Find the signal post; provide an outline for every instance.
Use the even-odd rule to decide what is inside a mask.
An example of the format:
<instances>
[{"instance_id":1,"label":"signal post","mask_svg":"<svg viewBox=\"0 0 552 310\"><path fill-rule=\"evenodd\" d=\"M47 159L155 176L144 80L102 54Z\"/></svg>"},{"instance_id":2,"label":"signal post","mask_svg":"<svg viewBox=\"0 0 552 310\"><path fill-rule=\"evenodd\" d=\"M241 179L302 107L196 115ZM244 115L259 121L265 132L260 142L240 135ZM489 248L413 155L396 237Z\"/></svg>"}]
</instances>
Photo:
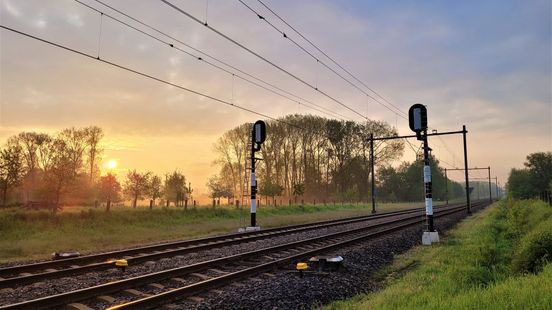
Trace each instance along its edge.
<instances>
[{"instance_id":1,"label":"signal post","mask_svg":"<svg viewBox=\"0 0 552 310\"><path fill-rule=\"evenodd\" d=\"M421 104L414 104L409 110L409 128L416 133L416 139L423 141L424 162L423 171L425 201L426 223L426 228L422 236L422 243L425 245L429 245L434 242L439 242L439 237L438 233L434 228L432 197L432 184L431 171L429 159L429 148L427 134L427 108Z\"/></svg>"},{"instance_id":2,"label":"signal post","mask_svg":"<svg viewBox=\"0 0 552 310\"><path fill-rule=\"evenodd\" d=\"M256 209L257 203L256 198L257 188L257 184L255 168L256 161L260 159L255 157L255 153L259 151L266 138L266 125L263 121L259 120L253 125L251 137L252 137L251 146L251 163L250 196L251 201L250 208L250 226L246 227L245 231L255 231L260 229L256 222Z\"/></svg>"}]
</instances>

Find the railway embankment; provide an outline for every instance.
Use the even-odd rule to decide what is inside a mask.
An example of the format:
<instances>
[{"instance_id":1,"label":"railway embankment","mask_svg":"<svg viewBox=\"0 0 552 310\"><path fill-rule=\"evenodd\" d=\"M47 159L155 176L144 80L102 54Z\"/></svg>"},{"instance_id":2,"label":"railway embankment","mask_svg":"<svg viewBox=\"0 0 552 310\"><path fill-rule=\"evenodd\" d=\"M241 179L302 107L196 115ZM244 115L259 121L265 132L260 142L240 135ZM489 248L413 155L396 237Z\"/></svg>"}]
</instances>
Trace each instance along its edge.
<instances>
[{"instance_id":1,"label":"railway embankment","mask_svg":"<svg viewBox=\"0 0 552 310\"><path fill-rule=\"evenodd\" d=\"M463 222L446 237L441 244L428 247L419 246L395 258L393 264L379 272L380 289L375 292L359 295L351 299L330 304L326 309L490 309L550 309L552 305L552 208L543 202L532 200L517 201L513 200L503 200Z\"/></svg>"}]
</instances>

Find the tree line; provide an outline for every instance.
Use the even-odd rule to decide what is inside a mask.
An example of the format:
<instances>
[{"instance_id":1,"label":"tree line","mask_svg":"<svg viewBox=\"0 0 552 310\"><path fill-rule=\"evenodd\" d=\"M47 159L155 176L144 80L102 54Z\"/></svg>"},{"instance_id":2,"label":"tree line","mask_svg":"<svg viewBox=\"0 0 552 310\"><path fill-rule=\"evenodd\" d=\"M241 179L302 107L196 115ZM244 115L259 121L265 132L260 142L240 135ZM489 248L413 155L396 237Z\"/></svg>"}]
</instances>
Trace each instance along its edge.
<instances>
[{"instance_id":1,"label":"tree line","mask_svg":"<svg viewBox=\"0 0 552 310\"><path fill-rule=\"evenodd\" d=\"M524 164L524 168L520 169L513 168L510 173L507 183L508 194L514 198L519 199L523 199L538 198L544 191L552 192L552 152L537 152L528 155Z\"/></svg>"},{"instance_id":2,"label":"tree line","mask_svg":"<svg viewBox=\"0 0 552 310\"><path fill-rule=\"evenodd\" d=\"M66 128L53 135L34 132L23 132L8 138L7 142L0 148L0 185L2 196L2 205L5 206L9 203L23 203L31 201L39 201L56 210L63 204L97 204L104 201L108 210L112 202L118 202L125 198L130 199L134 208L137 204L137 200L150 199L150 208L159 199L163 198L166 205L186 205L193 191L184 174L177 170L164 176L164 180L152 172L139 172L135 170L127 171L122 184L112 172L101 177L99 168L103 151L101 141L104 136L103 130L95 125L83 128Z\"/></svg>"},{"instance_id":3,"label":"tree line","mask_svg":"<svg viewBox=\"0 0 552 310\"><path fill-rule=\"evenodd\" d=\"M370 147L368 139L372 133L375 137L399 135L395 129L385 122L368 120L362 123L350 121L341 121L310 115L289 115L276 120L267 121L267 137L260 151L263 160L258 162L257 171L260 186L258 194L265 197L287 197L295 200L300 196L308 199L350 201L368 200L370 196L370 177L371 171L369 151ZM243 197L249 186L249 178L245 170L247 156L250 156L251 123L245 123L226 132L216 141L214 148L218 155L215 164L219 166L219 173L211 177L207 185L211 192L211 196L215 198L225 197L229 199ZM375 164L380 172L376 173L378 186L379 198L387 200L419 200L423 189L420 162L406 163L396 169L389 166L393 161L402 157L405 143L401 140L374 141ZM463 189L457 182L449 181L450 189L450 197L461 195ZM442 172L434 159L436 180L444 179ZM439 198L442 191L438 184L437 191Z\"/></svg>"}]
</instances>

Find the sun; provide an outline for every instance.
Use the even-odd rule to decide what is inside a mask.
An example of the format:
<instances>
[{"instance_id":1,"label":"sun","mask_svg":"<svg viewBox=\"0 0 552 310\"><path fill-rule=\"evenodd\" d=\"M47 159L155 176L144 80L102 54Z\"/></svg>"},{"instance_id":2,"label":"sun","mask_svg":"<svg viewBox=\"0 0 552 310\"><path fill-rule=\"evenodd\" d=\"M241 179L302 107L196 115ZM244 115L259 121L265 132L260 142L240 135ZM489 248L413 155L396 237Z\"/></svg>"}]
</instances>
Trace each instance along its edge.
<instances>
[{"instance_id":1,"label":"sun","mask_svg":"<svg viewBox=\"0 0 552 310\"><path fill-rule=\"evenodd\" d=\"M116 168L117 166L117 161L112 159L113 160L109 160L106 165L107 167L108 168L112 170Z\"/></svg>"}]
</instances>

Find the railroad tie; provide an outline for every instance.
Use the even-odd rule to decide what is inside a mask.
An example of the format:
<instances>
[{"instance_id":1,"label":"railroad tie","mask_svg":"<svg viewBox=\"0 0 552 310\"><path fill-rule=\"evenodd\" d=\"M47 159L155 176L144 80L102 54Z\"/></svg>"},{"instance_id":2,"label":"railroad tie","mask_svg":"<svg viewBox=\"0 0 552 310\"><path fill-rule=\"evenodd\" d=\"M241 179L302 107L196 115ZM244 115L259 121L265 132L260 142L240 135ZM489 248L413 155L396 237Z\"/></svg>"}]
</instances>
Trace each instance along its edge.
<instances>
[{"instance_id":1,"label":"railroad tie","mask_svg":"<svg viewBox=\"0 0 552 310\"><path fill-rule=\"evenodd\" d=\"M231 285L235 287L239 287L239 288L247 286L245 284L238 282L233 282Z\"/></svg>"},{"instance_id":2,"label":"railroad tie","mask_svg":"<svg viewBox=\"0 0 552 310\"><path fill-rule=\"evenodd\" d=\"M241 265L247 266L249 267L253 267L258 265L259 264L258 262L250 261L244 261L239 264Z\"/></svg>"},{"instance_id":3,"label":"railroad tie","mask_svg":"<svg viewBox=\"0 0 552 310\"><path fill-rule=\"evenodd\" d=\"M115 303L116 299L114 297L106 295L101 295L103 296L98 296L97 299L101 301L107 302L107 303L111 304Z\"/></svg>"},{"instance_id":4,"label":"railroad tie","mask_svg":"<svg viewBox=\"0 0 552 310\"><path fill-rule=\"evenodd\" d=\"M203 298L196 296L189 296L191 297L187 297L187 299L193 301L197 303L199 303L203 302L204 298Z\"/></svg>"},{"instance_id":5,"label":"railroad tie","mask_svg":"<svg viewBox=\"0 0 552 310\"><path fill-rule=\"evenodd\" d=\"M139 291L135 289L127 289L122 292L130 296L143 297L147 297L152 295L148 294Z\"/></svg>"},{"instance_id":6,"label":"railroad tie","mask_svg":"<svg viewBox=\"0 0 552 310\"><path fill-rule=\"evenodd\" d=\"M31 287L36 288L40 288L46 284L43 282L36 282L32 284Z\"/></svg>"},{"instance_id":7,"label":"railroad tie","mask_svg":"<svg viewBox=\"0 0 552 310\"><path fill-rule=\"evenodd\" d=\"M261 282L265 281L261 279L256 277L252 277L248 279L256 282Z\"/></svg>"},{"instance_id":8,"label":"railroad tie","mask_svg":"<svg viewBox=\"0 0 552 310\"><path fill-rule=\"evenodd\" d=\"M275 277L277 276L271 273L263 273L263 275L270 277Z\"/></svg>"},{"instance_id":9,"label":"railroad tie","mask_svg":"<svg viewBox=\"0 0 552 310\"><path fill-rule=\"evenodd\" d=\"M224 292L222 290L214 289L209 291L209 292L215 293L220 295L221 294Z\"/></svg>"},{"instance_id":10,"label":"railroad tie","mask_svg":"<svg viewBox=\"0 0 552 310\"><path fill-rule=\"evenodd\" d=\"M59 270L53 268L49 268L44 271L46 272L55 272Z\"/></svg>"},{"instance_id":11,"label":"railroad tie","mask_svg":"<svg viewBox=\"0 0 552 310\"><path fill-rule=\"evenodd\" d=\"M209 276L198 273L191 273L190 275L197 277L203 280L208 280L212 278L210 277Z\"/></svg>"},{"instance_id":12,"label":"railroad tie","mask_svg":"<svg viewBox=\"0 0 552 310\"><path fill-rule=\"evenodd\" d=\"M26 272L22 272L24 273L20 273L19 276L23 277L24 276L30 276L33 274Z\"/></svg>"},{"instance_id":13,"label":"railroad tie","mask_svg":"<svg viewBox=\"0 0 552 310\"><path fill-rule=\"evenodd\" d=\"M82 266L78 265L70 265L70 268L79 268Z\"/></svg>"},{"instance_id":14,"label":"railroad tie","mask_svg":"<svg viewBox=\"0 0 552 310\"><path fill-rule=\"evenodd\" d=\"M72 304L68 304L66 309L75 310L93 310L93 308L91 308L83 304L79 303L70 303Z\"/></svg>"},{"instance_id":15,"label":"railroad tie","mask_svg":"<svg viewBox=\"0 0 552 310\"><path fill-rule=\"evenodd\" d=\"M174 278L169 279L173 281L175 282L184 283L188 282L187 281L181 278L176 277Z\"/></svg>"},{"instance_id":16,"label":"railroad tie","mask_svg":"<svg viewBox=\"0 0 552 310\"><path fill-rule=\"evenodd\" d=\"M157 289L164 289L165 287L164 285L157 283L152 283L148 284L149 287Z\"/></svg>"},{"instance_id":17,"label":"railroad tie","mask_svg":"<svg viewBox=\"0 0 552 310\"><path fill-rule=\"evenodd\" d=\"M156 262L154 261L147 261L142 264L145 266L152 266L156 265Z\"/></svg>"}]
</instances>

